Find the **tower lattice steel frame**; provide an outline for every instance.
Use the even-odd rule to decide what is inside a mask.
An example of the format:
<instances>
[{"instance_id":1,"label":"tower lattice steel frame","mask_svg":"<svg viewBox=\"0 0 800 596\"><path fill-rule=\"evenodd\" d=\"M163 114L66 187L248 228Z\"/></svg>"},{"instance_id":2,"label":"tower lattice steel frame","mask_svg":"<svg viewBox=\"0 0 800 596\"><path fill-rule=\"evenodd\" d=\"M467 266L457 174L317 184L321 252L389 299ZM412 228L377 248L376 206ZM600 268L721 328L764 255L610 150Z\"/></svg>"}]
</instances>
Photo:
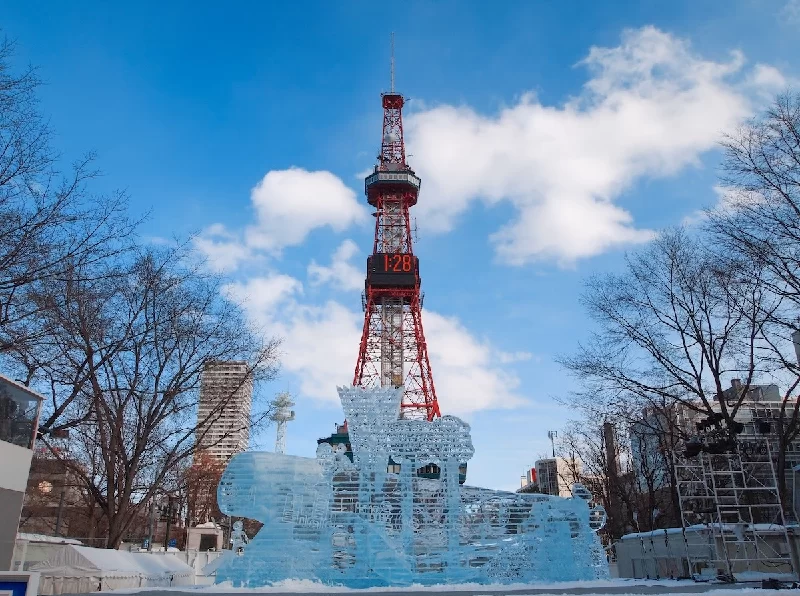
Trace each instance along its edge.
<instances>
[{"instance_id":1,"label":"tower lattice steel frame","mask_svg":"<svg viewBox=\"0 0 800 596\"><path fill-rule=\"evenodd\" d=\"M417 203L421 180L406 163L402 120L403 96L395 91L392 83L392 91L382 95L383 115L383 132L381 150L375 170L365 179L365 193L369 204L375 208L375 230L372 254L367 258L367 271L362 301L365 317L353 385L367 387L404 386L400 418L432 420L440 415L423 328L421 315L422 303L418 258L414 254L409 209Z\"/></svg>"}]
</instances>

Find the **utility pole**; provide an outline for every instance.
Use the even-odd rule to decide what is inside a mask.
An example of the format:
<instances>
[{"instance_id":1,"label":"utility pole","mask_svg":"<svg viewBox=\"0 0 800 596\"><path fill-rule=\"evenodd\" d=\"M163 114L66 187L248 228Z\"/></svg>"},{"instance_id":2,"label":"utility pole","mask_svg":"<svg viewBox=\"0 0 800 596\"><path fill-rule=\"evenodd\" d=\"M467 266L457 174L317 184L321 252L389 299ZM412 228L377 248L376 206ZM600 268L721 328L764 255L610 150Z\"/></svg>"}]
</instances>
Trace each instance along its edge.
<instances>
[{"instance_id":1,"label":"utility pole","mask_svg":"<svg viewBox=\"0 0 800 596\"><path fill-rule=\"evenodd\" d=\"M148 541L147 548L149 552L152 552L153 536L154 531L155 515L155 495L151 498L150 509L150 514L148 536Z\"/></svg>"},{"instance_id":2,"label":"utility pole","mask_svg":"<svg viewBox=\"0 0 800 596\"><path fill-rule=\"evenodd\" d=\"M61 536L61 527L63 516L63 510L65 494L65 491L62 486L59 503L56 522L55 531L55 536Z\"/></svg>"},{"instance_id":3,"label":"utility pole","mask_svg":"<svg viewBox=\"0 0 800 596\"><path fill-rule=\"evenodd\" d=\"M172 522L173 516L173 509L174 505L173 498L170 494L168 497L166 513L166 531L165 535L164 544L165 552L168 552L169 538L170 530Z\"/></svg>"}]
</instances>

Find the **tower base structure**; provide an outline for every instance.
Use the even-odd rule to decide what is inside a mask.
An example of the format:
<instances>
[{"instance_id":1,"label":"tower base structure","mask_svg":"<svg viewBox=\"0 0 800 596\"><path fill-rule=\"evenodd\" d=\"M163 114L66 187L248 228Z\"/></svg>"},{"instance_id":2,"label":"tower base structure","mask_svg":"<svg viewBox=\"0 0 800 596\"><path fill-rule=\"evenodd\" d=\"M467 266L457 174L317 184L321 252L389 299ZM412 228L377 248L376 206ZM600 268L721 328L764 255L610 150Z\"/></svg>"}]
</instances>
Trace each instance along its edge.
<instances>
[{"instance_id":1,"label":"tower base structure","mask_svg":"<svg viewBox=\"0 0 800 596\"><path fill-rule=\"evenodd\" d=\"M608 577L608 565L596 532L606 521L602 507L590 507L585 488L575 485L572 499L539 494L520 494L460 485L459 466L474 455L469 426L456 417L446 416L430 421L398 420L403 387L368 389L348 387L338 389L347 421L353 460L347 455L345 444L319 443L316 459L265 452L242 452L231 459L218 488L218 503L226 515L256 519L265 526L238 554L229 553L217 570L217 582L230 582L235 586L258 587L289 579L308 580L354 588L468 583L498 584L602 579ZM413 472L432 465L439 469L438 478L426 478Z\"/></svg>"}]
</instances>

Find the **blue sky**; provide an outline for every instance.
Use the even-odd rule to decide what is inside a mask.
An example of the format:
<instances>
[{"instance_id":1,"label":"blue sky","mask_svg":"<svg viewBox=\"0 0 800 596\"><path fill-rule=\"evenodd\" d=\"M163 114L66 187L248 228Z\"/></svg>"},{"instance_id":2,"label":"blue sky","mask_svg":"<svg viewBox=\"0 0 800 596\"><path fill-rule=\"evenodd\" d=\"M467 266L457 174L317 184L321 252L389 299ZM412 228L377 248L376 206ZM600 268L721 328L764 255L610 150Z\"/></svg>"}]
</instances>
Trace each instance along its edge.
<instances>
[{"instance_id":1,"label":"blue sky","mask_svg":"<svg viewBox=\"0 0 800 596\"><path fill-rule=\"evenodd\" d=\"M409 161L424 180L417 214L425 306L424 319L442 411L462 416L472 425L476 454L470 465L470 484L515 489L525 468L548 449L547 429L559 429L571 414L552 400L574 386L552 357L573 351L591 328L578 303L582 282L588 274L619 269L624 252L647 240L655 230L695 218L697 210L714 203L718 137L764 106L772 94L797 81L800 44L800 1L587 2L402 2L393 7L375 2L61 3L9 0L3 6L3 32L17 40L19 60L40 66L42 109L50 118L65 160L93 149L104 174L96 190L127 189L135 212L151 212L141 232L151 239L198 234L198 246L229 279L228 292L245 303L254 321L286 337L283 375L265 394L288 388L297 396L297 420L288 426L288 452L309 456L341 417L334 386L352 381L361 316L360 291L372 230L359 175L372 166L380 141L380 93L389 87L389 33L396 34L397 88L407 96L406 125ZM255 440L255 447L272 449L273 428Z\"/></svg>"}]
</instances>

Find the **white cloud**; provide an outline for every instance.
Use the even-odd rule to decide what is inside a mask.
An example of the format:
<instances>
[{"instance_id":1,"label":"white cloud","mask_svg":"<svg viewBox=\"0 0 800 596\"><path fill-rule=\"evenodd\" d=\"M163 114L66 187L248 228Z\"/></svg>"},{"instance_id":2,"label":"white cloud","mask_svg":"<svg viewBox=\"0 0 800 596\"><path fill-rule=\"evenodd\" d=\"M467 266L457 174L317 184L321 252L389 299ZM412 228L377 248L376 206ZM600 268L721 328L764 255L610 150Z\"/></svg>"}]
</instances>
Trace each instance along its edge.
<instances>
[{"instance_id":1,"label":"white cloud","mask_svg":"<svg viewBox=\"0 0 800 596\"><path fill-rule=\"evenodd\" d=\"M228 271L235 270L241 262L251 256L251 252L249 248L238 240L235 234L231 233L221 224L213 224L204 230L202 234L193 239L194 246L206 259L208 266L214 271Z\"/></svg>"},{"instance_id":2,"label":"white cloud","mask_svg":"<svg viewBox=\"0 0 800 596\"><path fill-rule=\"evenodd\" d=\"M208 260L213 267L219 270L233 271L246 259L259 252L276 255L285 247L298 245L304 242L310 232L319 228L329 227L337 232L342 232L350 226L367 220L367 210L359 203L353 190L348 187L335 175L326 171L309 171L299 168L291 168L287 170L276 170L268 172L251 191L251 199L256 215L256 224L247 227L242 235L231 233L220 224L215 224L206 229L194 242L195 246Z\"/></svg>"},{"instance_id":3,"label":"white cloud","mask_svg":"<svg viewBox=\"0 0 800 596\"><path fill-rule=\"evenodd\" d=\"M284 357L282 361L285 368L300 378L302 392L309 397L338 404L339 400L336 390L337 385L352 384L361 333L362 318L361 313L354 312L334 300L320 306L294 305L283 325L285 329Z\"/></svg>"},{"instance_id":4,"label":"white cloud","mask_svg":"<svg viewBox=\"0 0 800 596\"><path fill-rule=\"evenodd\" d=\"M338 302L330 301L323 305L306 305L296 299L302 292L302 283L287 275L277 275L251 279L245 283L231 284L226 289L229 296L242 303L255 323L284 338L282 368L299 377L301 393L309 397L334 404L339 404L335 386L352 383L363 322L363 314L349 309ZM501 366L508 362L508 354L498 350L489 344L476 339L457 319L426 310L422 316L438 399L444 413L462 415L485 409L512 408L523 403L523 398L516 392L519 379ZM516 353L515 358L525 358L524 353Z\"/></svg>"},{"instance_id":5,"label":"white cloud","mask_svg":"<svg viewBox=\"0 0 800 596\"><path fill-rule=\"evenodd\" d=\"M246 234L248 245L269 250L273 250L302 243L311 230L327 226L340 233L352 224L366 220L366 209L357 201L355 193L336 176L326 171L309 172L298 167L281 171L271 171L256 185L250 196L257 213L258 224L247 229Z\"/></svg>"},{"instance_id":6,"label":"white cloud","mask_svg":"<svg viewBox=\"0 0 800 596\"><path fill-rule=\"evenodd\" d=\"M780 12L780 18L790 24L800 26L800 0L788 0Z\"/></svg>"},{"instance_id":7,"label":"white cloud","mask_svg":"<svg viewBox=\"0 0 800 596\"><path fill-rule=\"evenodd\" d=\"M512 363L532 360L534 355L529 352L521 351L511 352L513 353L505 352L498 352L497 356L498 360L501 364L507 364ZM535 360L538 361L538 358Z\"/></svg>"},{"instance_id":8,"label":"white cloud","mask_svg":"<svg viewBox=\"0 0 800 596\"><path fill-rule=\"evenodd\" d=\"M783 90L787 85L789 81L778 69L770 65L760 64L756 64L748 78L750 84L759 89L765 88L773 93L777 93Z\"/></svg>"},{"instance_id":9,"label":"white cloud","mask_svg":"<svg viewBox=\"0 0 800 596\"><path fill-rule=\"evenodd\" d=\"M496 364L501 358L499 352L489 344L478 340L454 317L448 317L426 310L423 314L423 322L438 400L443 413L461 415L487 409L512 408L523 404L524 400L516 391L519 385L519 378Z\"/></svg>"},{"instance_id":10,"label":"white cloud","mask_svg":"<svg viewBox=\"0 0 800 596\"><path fill-rule=\"evenodd\" d=\"M743 191L720 185L714 185L713 190L717 198L716 202L709 210L721 213L730 212L746 205L750 205L760 202L764 200L764 196L759 193L751 191ZM701 223L707 220L709 215L707 210L697 210L684 217L681 225L690 226Z\"/></svg>"},{"instance_id":11,"label":"white cloud","mask_svg":"<svg viewBox=\"0 0 800 596\"><path fill-rule=\"evenodd\" d=\"M353 265L350 261L359 251L358 244L347 238L333 253L330 266L326 267L318 264L312 260L308 267L308 274L313 285L330 284L342 290L358 290L363 289L365 272L363 267L359 268Z\"/></svg>"},{"instance_id":12,"label":"white cloud","mask_svg":"<svg viewBox=\"0 0 800 596\"><path fill-rule=\"evenodd\" d=\"M762 64L745 74L743 55L734 51L727 61L707 60L695 54L687 42L651 27L625 31L620 46L609 48L592 47L581 64L592 73L579 96L560 107L543 106L532 94L525 94L517 104L488 117L468 107L438 106L411 113L406 119L409 150L415 156L413 164L424 181L424 197L416 208L422 224L441 231L452 229L458 216L478 200L491 204L509 200L519 213L491 237L499 258L515 265L548 258L566 264L623 245L643 242L653 237L653 231L637 228L631 214L613 202L642 177L671 176L687 166L699 164L699 155L715 147L721 133L734 127L752 112L753 87L761 89L778 83L780 72Z\"/></svg>"},{"instance_id":13,"label":"white cloud","mask_svg":"<svg viewBox=\"0 0 800 596\"><path fill-rule=\"evenodd\" d=\"M277 309L285 307L286 303L294 300L295 295L302 294L303 290L302 282L286 274L274 274L267 277L255 277L243 282L232 283L225 286L224 291L230 298L241 304L256 321L263 324L273 323Z\"/></svg>"},{"instance_id":14,"label":"white cloud","mask_svg":"<svg viewBox=\"0 0 800 596\"><path fill-rule=\"evenodd\" d=\"M796 86L799 81L795 78L787 77L778 69L770 65L760 64L756 64L747 77L746 84L752 93L764 104L771 104L774 100L775 96L784 92L790 87Z\"/></svg>"},{"instance_id":15,"label":"white cloud","mask_svg":"<svg viewBox=\"0 0 800 596\"><path fill-rule=\"evenodd\" d=\"M145 241L153 245L160 246L167 246L173 244L173 242L166 238L158 236L150 236L144 238Z\"/></svg>"}]
</instances>

